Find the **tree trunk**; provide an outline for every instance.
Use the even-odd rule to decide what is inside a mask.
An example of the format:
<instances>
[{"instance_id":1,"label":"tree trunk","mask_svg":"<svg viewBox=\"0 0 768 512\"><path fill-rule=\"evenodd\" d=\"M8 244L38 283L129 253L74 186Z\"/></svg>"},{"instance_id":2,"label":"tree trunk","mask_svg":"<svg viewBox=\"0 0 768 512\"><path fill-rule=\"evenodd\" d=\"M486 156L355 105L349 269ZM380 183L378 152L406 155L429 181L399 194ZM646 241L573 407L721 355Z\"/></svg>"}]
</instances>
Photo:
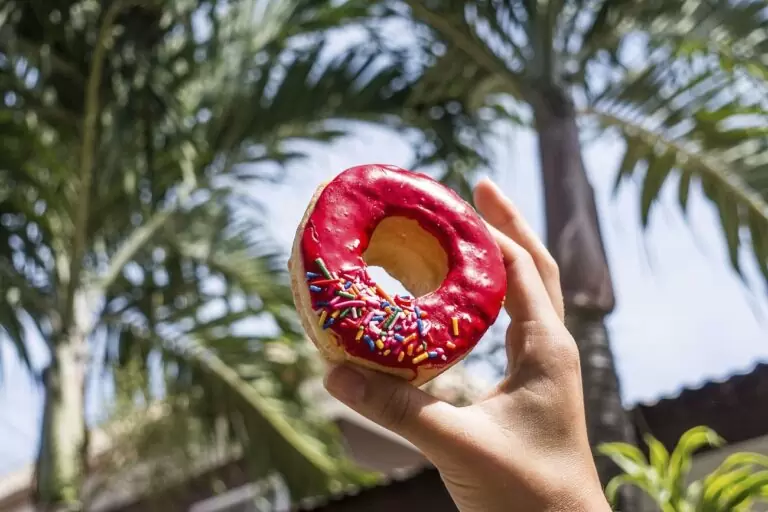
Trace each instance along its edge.
<instances>
[{"instance_id":1,"label":"tree trunk","mask_svg":"<svg viewBox=\"0 0 768 512\"><path fill-rule=\"evenodd\" d=\"M615 365L603 316L590 311L571 311L567 316L566 323L571 333L577 341L582 365L582 374L588 431L593 447L603 442L620 441L636 444L635 432L628 413L624 410L621 400L619 380L616 375ZM607 457L597 457L596 464L604 487L611 478L619 473L618 468ZM626 512L631 509L625 504L620 510Z\"/></svg>"},{"instance_id":2,"label":"tree trunk","mask_svg":"<svg viewBox=\"0 0 768 512\"><path fill-rule=\"evenodd\" d=\"M80 495L86 471L86 428L84 414L84 392L86 361L84 336L78 333L67 337L53 349L50 366L45 370L44 377L45 399L40 448L37 466L36 496L38 504L43 510L72 511L82 510Z\"/></svg>"},{"instance_id":3,"label":"tree trunk","mask_svg":"<svg viewBox=\"0 0 768 512\"><path fill-rule=\"evenodd\" d=\"M593 190L589 182L584 168L575 110L569 98L557 88L539 87L531 100L534 109L539 146L544 189L547 226L547 244L560 267L568 326L580 349L589 439L593 447L605 442L620 441L636 444L634 432L629 416L622 406L619 385L604 319L614 308L615 300L612 282L600 229ZM596 462L603 485L619 473L619 468L603 457L598 457ZM631 512L638 509L636 494L628 487L620 503L622 512Z\"/></svg>"}]
</instances>

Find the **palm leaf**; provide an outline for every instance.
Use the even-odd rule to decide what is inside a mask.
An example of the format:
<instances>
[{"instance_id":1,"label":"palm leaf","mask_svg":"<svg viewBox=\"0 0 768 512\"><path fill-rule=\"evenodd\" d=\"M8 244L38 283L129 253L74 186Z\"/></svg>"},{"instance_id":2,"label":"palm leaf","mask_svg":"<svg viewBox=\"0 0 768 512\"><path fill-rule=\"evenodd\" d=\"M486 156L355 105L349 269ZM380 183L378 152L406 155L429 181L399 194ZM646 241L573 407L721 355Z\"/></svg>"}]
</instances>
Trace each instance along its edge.
<instances>
[{"instance_id":1,"label":"palm leaf","mask_svg":"<svg viewBox=\"0 0 768 512\"><path fill-rule=\"evenodd\" d=\"M743 243L740 232L750 232L752 251L764 275L768 278L768 263L766 259L765 234L768 230L768 148L764 124L768 118L760 106L735 96L736 79L720 71L691 72L688 66L674 66L667 68L659 63L615 86L596 99L591 111L602 125L618 131L626 142L626 150L617 181L645 168L641 205L643 224L647 223L652 206L658 198L662 185L673 171L680 174L678 197L681 205L685 209L692 183L700 184L704 193L718 211L733 268L739 270L739 250ZM659 88L666 90L665 98L652 93Z\"/></svg>"},{"instance_id":2,"label":"palm leaf","mask_svg":"<svg viewBox=\"0 0 768 512\"><path fill-rule=\"evenodd\" d=\"M190 210L172 215L162 237L156 237L133 256L132 263L110 287L104 321L111 328L109 362L119 369L138 362L145 369L154 353L162 361L166 390L170 397L187 396L193 402L188 412L208 439L220 434L220 421L225 421L232 442L241 448L256 478L275 470L282 475L295 497L325 493L342 482L361 481L348 466L324 424L309 424L311 406L302 402L298 387L309 375L311 354L302 353L298 325L289 308L292 302L281 254L268 246L261 226L233 202L208 201ZM239 332L241 321L262 318L277 323L277 330L268 326ZM281 360L272 356L278 349L292 356ZM135 388L150 400L147 389ZM139 289L130 280L144 282Z\"/></svg>"},{"instance_id":3,"label":"palm leaf","mask_svg":"<svg viewBox=\"0 0 768 512\"><path fill-rule=\"evenodd\" d=\"M143 376L130 391L150 400L159 360L167 399L190 403L186 410L205 435L213 435L220 418L239 445L247 447L257 473L270 466L284 474L296 496L326 492L339 482L359 481L359 474L333 459L340 458L332 428L317 419L298 393L315 354L304 351L285 274L285 258L268 237L253 193L261 179L279 179L284 163L302 156L306 144L326 144L351 132L355 123L376 123L411 134L424 166L450 157L453 167L481 165L481 128L462 97L410 101L423 73L410 73L400 53L365 44L329 55L328 34L339 22L369 28L367 3L314 0L275 1L129 2L124 10L107 10L73 1L58 2L55 9L42 0L2 3L4 22L0 28L0 80L8 99L0 110L0 127L7 145L0 177L0 209L11 216L2 225L2 285L21 280L12 295L22 306L0 301L2 320L24 358L27 350L20 318L33 317L51 344L60 338L60 304L72 303L73 292L92 301L87 306L99 319L88 335L93 340L105 332L110 340L107 362L112 373L136 369ZM448 113L436 123L425 122L423 112L442 107ZM103 36L95 46L92 35L101 31Z\"/></svg>"},{"instance_id":4,"label":"palm leaf","mask_svg":"<svg viewBox=\"0 0 768 512\"><path fill-rule=\"evenodd\" d=\"M614 63L620 63L618 52L626 36L643 32L648 37L651 47L665 47L678 57L692 57L699 54L714 57L724 69L732 69L737 65L756 78L764 80L766 67L762 57L768 47L768 41L762 27L768 15L765 4L760 0L740 0L729 2L721 2L717 0L674 0L666 2L633 2L625 0L605 0L598 2L582 2L576 11L586 23L571 23L571 37L574 33L582 41L575 54L579 56L579 68L584 69L590 60L598 59L601 52L611 52Z\"/></svg>"}]
</instances>

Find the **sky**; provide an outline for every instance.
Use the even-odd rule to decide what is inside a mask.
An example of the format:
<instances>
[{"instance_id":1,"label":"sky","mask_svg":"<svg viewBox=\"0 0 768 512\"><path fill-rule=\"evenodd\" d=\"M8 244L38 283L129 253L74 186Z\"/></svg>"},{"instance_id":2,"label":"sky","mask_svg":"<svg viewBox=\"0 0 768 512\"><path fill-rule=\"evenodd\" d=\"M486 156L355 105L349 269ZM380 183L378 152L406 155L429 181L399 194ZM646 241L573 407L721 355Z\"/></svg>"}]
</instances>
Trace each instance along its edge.
<instances>
[{"instance_id":1,"label":"sky","mask_svg":"<svg viewBox=\"0 0 768 512\"><path fill-rule=\"evenodd\" d=\"M622 154L621 144L603 137L585 147L585 162L595 190L617 295L617 308L608 322L625 404L649 403L661 397L674 395L683 387L695 388L707 381L727 379L732 374L749 372L759 360L768 361L768 293L749 254L742 254L748 286L731 271L716 215L700 193L692 194L689 220L684 219L677 205L674 182L666 183L662 201L653 212L648 231L640 230L638 186L630 181L614 198L613 180ZM353 136L324 149L314 150L310 159L291 166L282 183L254 185L253 193L266 202L274 235L288 252L298 223L316 186L349 167L366 163L382 163L406 166L413 155L405 141L387 131L361 127ZM1 347L5 367L0 392L0 475L32 462L37 446L41 396L37 386L25 375L5 341ZM510 130L500 134L494 145L495 155L491 178L506 192L540 235L544 227L535 137L528 131ZM490 374L479 367L473 376L487 380ZM92 397L90 409L98 408L98 400ZM499 324L509 321L502 315ZM387 280L390 289L397 284Z\"/></svg>"},{"instance_id":2,"label":"sky","mask_svg":"<svg viewBox=\"0 0 768 512\"><path fill-rule=\"evenodd\" d=\"M742 257L748 278L748 286L731 270L715 212L698 191L692 197L688 219L683 216L677 204L675 183L671 180L665 187L661 203L654 209L648 231L641 230L638 185L629 181L614 198L614 179L624 148L616 141L604 138L586 146L585 164L596 192L608 254L617 292L617 308L608 321L625 403L652 402L660 397L674 395L683 387L697 387L708 380L723 380L735 373L749 372L759 360L768 361L768 294L749 253ZM411 156L409 147L395 136L379 130L367 129L357 133L355 138L290 171L284 184L266 187L264 196L269 198L275 234L287 248L292 241L295 229L313 192L318 185L344 169L362 163L384 163L407 166ZM528 131L510 130L495 145L496 159L491 177L517 205L538 233L544 234L543 201L541 196L535 137Z\"/></svg>"}]
</instances>

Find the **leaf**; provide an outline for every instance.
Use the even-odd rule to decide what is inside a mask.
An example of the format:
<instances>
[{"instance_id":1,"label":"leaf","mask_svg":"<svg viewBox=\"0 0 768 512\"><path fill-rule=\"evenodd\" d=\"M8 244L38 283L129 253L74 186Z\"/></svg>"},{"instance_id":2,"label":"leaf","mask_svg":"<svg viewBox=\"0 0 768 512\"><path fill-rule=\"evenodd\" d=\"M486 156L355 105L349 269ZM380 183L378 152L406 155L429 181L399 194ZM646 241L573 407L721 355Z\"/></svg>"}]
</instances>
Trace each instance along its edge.
<instances>
[{"instance_id":1,"label":"leaf","mask_svg":"<svg viewBox=\"0 0 768 512\"><path fill-rule=\"evenodd\" d=\"M422 2L415 0L405 0L413 12L413 17L439 35L439 39L446 41L450 46L449 50L454 62L469 62L483 70L483 76L493 75L498 78L503 90L517 97L522 97L523 78L518 72L511 70L505 62L497 57L491 49L478 37L465 17L464 4L460 2L439 2L439 8L427 8ZM511 37L507 34L496 34L510 47L520 50ZM483 83L481 79L476 85Z\"/></svg>"},{"instance_id":2,"label":"leaf","mask_svg":"<svg viewBox=\"0 0 768 512\"><path fill-rule=\"evenodd\" d=\"M671 501L674 503L684 492L684 484L692 465L692 457L695 452L705 447L718 447L723 445L725 441L712 430L707 427L702 426L695 427L684 433L670 457L669 466L667 474L666 483L672 491L672 496Z\"/></svg>"},{"instance_id":3,"label":"leaf","mask_svg":"<svg viewBox=\"0 0 768 512\"><path fill-rule=\"evenodd\" d=\"M617 195L621 185L624 179L631 176L639 163L646 156L648 149L643 145L641 141L638 141L633 138L626 137L626 147L625 152L614 182L613 192L614 196Z\"/></svg>"},{"instance_id":4,"label":"leaf","mask_svg":"<svg viewBox=\"0 0 768 512\"><path fill-rule=\"evenodd\" d=\"M650 155L659 148L663 148L665 158L647 156L643 159L648 165L641 201L642 222L647 223L651 206L656 199L673 162L682 175L678 185L678 198L682 207L687 204L691 182L695 178L700 180L707 198L715 204L719 214L733 268L738 271L739 230L743 227L748 227L751 233L761 233L768 232L768 181L764 184L762 189L754 189L747 180L750 176L750 169L743 167L753 156L742 157L736 166L727 165L723 162L722 149L716 149L711 152L698 150L691 144L668 138L663 131L652 129L644 124L618 116L609 109L601 108L593 111L604 126L616 128L627 138L632 147L645 149L646 155ZM753 235L753 240L752 251L766 279L768 279L768 264L761 234ZM708 137L717 139L715 135L703 135L708 126L690 129L689 137L694 138ZM768 150L758 149L756 153L747 155L768 155ZM758 139L746 134L742 144ZM623 167L618 174L626 173L627 167Z\"/></svg>"},{"instance_id":5,"label":"leaf","mask_svg":"<svg viewBox=\"0 0 768 512\"><path fill-rule=\"evenodd\" d=\"M666 476L667 468L669 461L669 453L662 443L650 434L645 434L644 440L649 449L650 459L650 464L662 479Z\"/></svg>"},{"instance_id":6,"label":"leaf","mask_svg":"<svg viewBox=\"0 0 768 512\"><path fill-rule=\"evenodd\" d=\"M705 479L702 497L702 501L704 508L708 507L713 510L728 510L723 508L721 504L724 493L738 482L742 481L749 476L753 471L749 468L740 468L726 472L717 471Z\"/></svg>"},{"instance_id":7,"label":"leaf","mask_svg":"<svg viewBox=\"0 0 768 512\"><path fill-rule=\"evenodd\" d=\"M639 163L651 164L651 154L675 153L675 170L680 173L678 200L685 211L691 183L699 180L718 210L733 268L738 271L739 231L753 218L752 225L758 218L764 232L768 227L768 146L766 132L768 113L762 100L768 96L768 83L764 79L766 67L762 57L768 50L768 35L761 29L766 13L762 2L695 2L683 0L667 2L644 2L627 5L620 1L604 1L592 18L594 24L579 56L583 65L608 66L614 78L593 86L589 84L591 103L589 112L596 115L604 127L616 128L633 147L644 146L646 157ZM645 38L643 58L625 64L607 61L601 55L630 41L639 32ZM753 253L767 281L765 258L753 247ZM648 211L654 186L650 186L640 212Z\"/></svg>"},{"instance_id":8,"label":"leaf","mask_svg":"<svg viewBox=\"0 0 768 512\"><path fill-rule=\"evenodd\" d=\"M689 172L680 172L680 181L678 187L678 202L681 209L685 212L687 212L688 203L688 199L690 191L690 187L693 174Z\"/></svg>"},{"instance_id":9,"label":"leaf","mask_svg":"<svg viewBox=\"0 0 768 512\"><path fill-rule=\"evenodd\" d=\"M740 452L729 455L721 464L716 471L718 472L732 469L741 466L754 466L768 469L768 456L757 453Z\"/></svg>"},{"instance_id":10,"label":"leaf","mask_svg":"<svg viewBox=\"0 0 768 512\"><path fill-rule=\"evenodd\" d=\"M605 492L606 497L612 506L616 506L621 487L628 485L633 485L643 491L652 499L653 499L663 512L678 512L667 502L662 490L652 484L648 479L640 475L634 476L623 474L612 478L606 485Z\"/></svg>"},{"instance_id":11,"label":"leaf","mask_svg":"<svg viewBox=\"0 0 768 512\"><path fill-rule=\"evenodd\" d=\"M336 433L302 398L303 381L313 377L313 352L298 347L304 342L292 306L284 255L268 234L268 226L256 204L263 199L257 180L281 176L281 168L310 144L329 144L363 123L392 128L411 135L420 158L463 163L462 189L467 189L467 176L486 162L481 142L487 128L461 94L422 101L417 113L411 101L426 71L411 67L415 60L391 47L363 44L328 52L328 37L343 23L367 30L373 5L363 1L306 0L243 2L215 0L208 2L135 2L115 19L118 34L94 40L104 17L102 11L58 6L55 12L39 2L5 2L3 9L0 78L6 100L0 107L0 130L4 146L0 164L0 320L23 358L29 360L26 325L37 326L47 343L54 343L60 333L41 331L60 324L62 295L67 288L90 299L99 316L89 336L108 332L107 367L122 388L120 399L132 404L137 395L151 402L159 386L186 423L179 429L197 431L196 443L213 440L224 421L257 472L279 469L297 495L324 494L341 484L370 481L343 458ZM266 345L282 343L294 362L280 361ZM266 324L269 331L249 332L245 320ZM103 68L91 69L97 54L104 54ZM448 114L434 120L427 113L440 108ZM66 274L70 266L83 273L80 278ZM19 304L5 299L18 290ZM90 101L83 100L90 75ZM245 179L254 195L244 197ZM75 173L82 164L95 172ZM259 161L259 170L243 163ZM76 255L71 252L77 230Z\"/></svg>"},{"instance_id":12,"label":"leaf","mask_svg":"<svg viewBox=\"0 0 768 512\"><path fill-rule=\"evenodd\" d=\"M648 166L645 178L643 182L641 194L641 215L642 223L645 228L648 224L649 216L652 205L658 196L664 182L672 170L675 160L675 155L669 152L660 155L656 155L652 157L648 158Z\"/></svg>"},{"instance_id":13,"label":"leaf","mask_svg":"<svg viewBox=\"0 0 768 512\"><path fill-rule=\"evenodd\" d=\"M759 471L737 481L733 482L729 488L723 492L723 498L719 503L723 510L733 510L740 506L748 504L757 497L762 495L768 488L768 471Z\"/></svg>"},{"instance_id":14,"label":"leaf","mask_svg":"<svg viewBox=\"0 0 768 512\"><path fill-rule=\"evenodd\" d=\"M637 485L643 481L629 475L619 475L610 480L605 489L605 495L611 505L616 507L618 498L618 494L622 486L627 485Z\"/></svg>"},{"instance_id":15,"label":"leaf","mask_svg":"<svg viewBox=\"0 0 768 512\"><path fill-rule=\"evenodd\" d=\"M753 249L757 258L757 261L764 275L768 275L768 231L766 231L759 216L752 212L751 211L748 215L749 228L751 236L752 244Z\"/></svg>"},{"instance_id":16,"label":"leaf","mask_svg":"<svg viewBox=\"0 0 768 512\"><path fill-rule=\"evenodd\" d=\"M741 270L739 260L739 250L740 242L739 231L740 227L739 208L739 204L730 196L726 190L717 189L716 202L720 216L721 224L726 240L731 264L737 273L741 274Z\"/></svg>"},{"instance_id":17,"label":"leaf","mask_svg":"<svg viewBox=\"0 0 768 512\"><path fill-rule=\"evenodd\" d=\"M635 476L643 474L648 471L648 461L638 447L624 443L613 442L615 443L604 443L598 446L598 453L609 457L615 463L626 473L631 476Z\"/></svg>"}]
</instances>

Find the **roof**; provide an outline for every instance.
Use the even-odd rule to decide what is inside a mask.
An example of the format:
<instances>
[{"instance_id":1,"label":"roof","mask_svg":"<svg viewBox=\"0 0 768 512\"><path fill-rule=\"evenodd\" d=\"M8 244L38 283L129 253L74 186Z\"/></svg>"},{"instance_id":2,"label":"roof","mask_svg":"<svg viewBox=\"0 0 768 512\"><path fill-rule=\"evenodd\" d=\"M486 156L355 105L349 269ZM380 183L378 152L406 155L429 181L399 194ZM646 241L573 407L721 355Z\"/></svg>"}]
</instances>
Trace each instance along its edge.
<instances>
[{"instance_id":1,"label":"roof","mask_svg":"<svg viewBox=\"0 0 768 512\"><path fill-rule=\"evenodd\" d=\"M383 480L377 485L362 489L354 488L330 497L306 499L300 502L294 510L296 512L357 512L363 510L367 512L422 512L426 510L445 512L457 512L458 510L447 491L437 470L431 466L398 473Z\"/></svg>"},{"instance_id":2,"label":"roof","mask_svg":"<svg viewBox=\"0 0 768 512\"><path fill-rule=\"evenodd\" d=\"M640 434L650 432L671 450L683 433L694 426L707 425L714 429L731 444L768 435L768 363L760 363L749 373L733 375L723 382L712 381L695 388L684 388L676 395L663 398L655 402L636 405L631 411L636 429ZM429 510L451 511L455 509L436 470L430 466L420 466L408 471L395 473L371 488L351 488L329 498L320 498L301 501L297 511L339 512L362 510L373 512L395 509L399 512L405 512ZM324 391L320 385L314 391L313 398L322 399L322 408L330 418L346 420L403 446L414 448L408 442L364 418L327 396L323 397ZM28 491L32 467L0 479L0 497L22 491ZM94 452L100 452L108 448L108 443L102 441ZM458 378L449 388L458 383L460 389L462 379Z\"/></svg>"},{"instance_id":3,"label":"roof","mask_svg":"<svg viewBox=\"0 0 768 512\"><path fill-rule=\"evenodd\" d=\"M677 395L663 398L653 403L640 404L632 409L633 419L639 433L651 433L669 449L673 449L682 434L694 426L706 425L713 429L731 445L768 434L768 363L759 363L749 373L732 375L727 380L707 382L697 388L684 388Z\"/></svg>"},{"instance_id":4,"label":"roof","mask_svg":"<svg viewBox=\"0 0 768 512\"><path fill-rule=\"evenodd\" d=\"M750 373L733 375L723 382L710 381L697 388L684 388L676 395L663 398L655 402L637 405L630 412L639 433L650 432L671 450L685 431L699 425L709 425L730 443L736 443L763 436L768 434L768 363L757 364ZM437 501L447 495L436 470L430 466L410 473L396 475L370 488L349 490L326 499L305 500L299 504L298 512L342 512L360 510L375 512L372 508L384 500L391 511L410 512L406 507L411 503L416 503L414 510L456 510L449 501L437 508L431 500L428 507L417 497L410 497L411 489L417 489L417 493L437 496Z\"/></svg>"}]
</instances>

